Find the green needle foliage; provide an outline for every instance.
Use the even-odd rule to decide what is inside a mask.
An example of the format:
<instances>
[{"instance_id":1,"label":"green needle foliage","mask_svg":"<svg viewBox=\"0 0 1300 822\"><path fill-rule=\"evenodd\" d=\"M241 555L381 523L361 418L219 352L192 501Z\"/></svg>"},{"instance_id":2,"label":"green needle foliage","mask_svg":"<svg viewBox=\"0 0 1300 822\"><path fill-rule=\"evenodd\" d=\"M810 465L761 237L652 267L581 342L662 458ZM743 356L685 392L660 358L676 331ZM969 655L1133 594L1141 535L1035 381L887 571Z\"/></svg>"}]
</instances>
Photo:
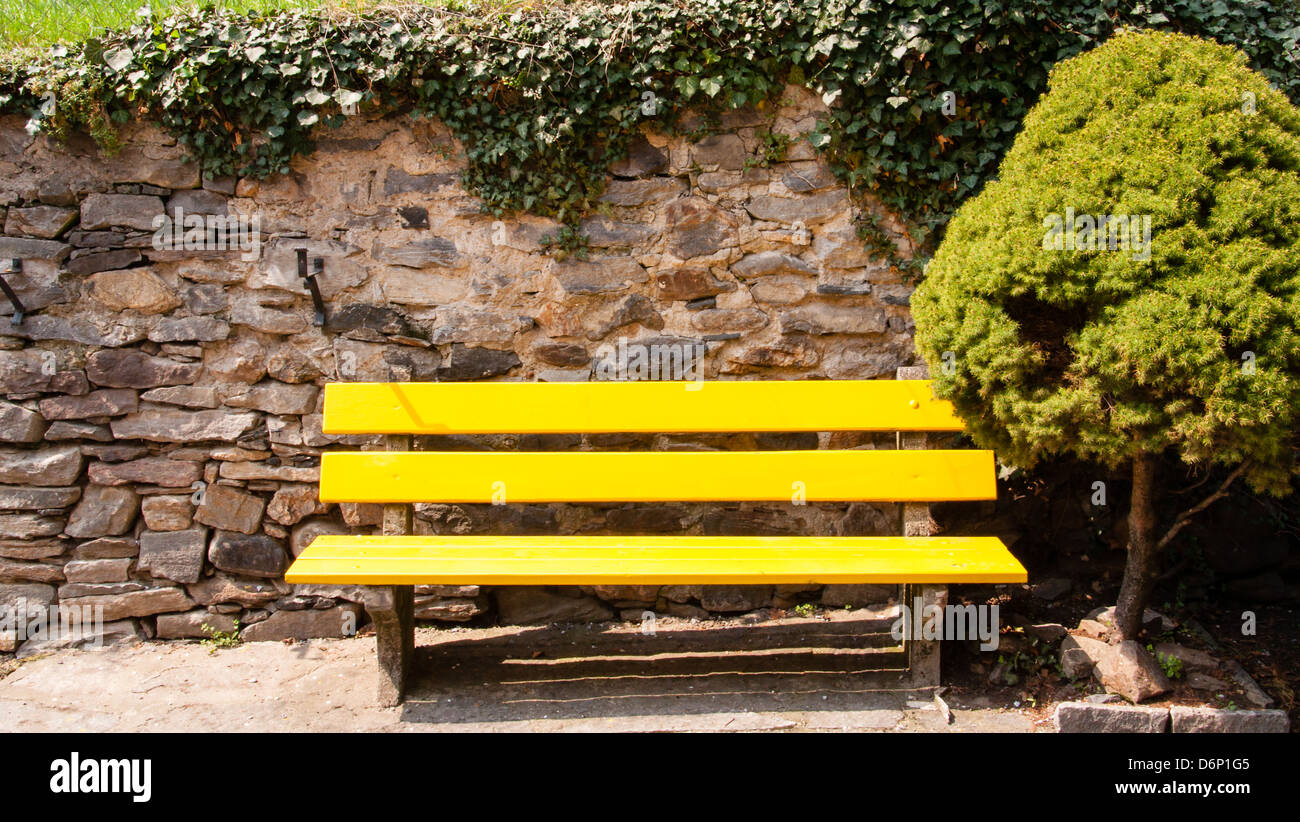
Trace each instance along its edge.
<instances>
[{"instance_id":1,"label":"green needle foliage","mask_svg":"<svg viewBox=\"0 0 1300 822\"><path fill-rule=\"evenodd\" d=\"M1175 448L1188 463L1251 461L1249 476L1260 488L1287 489L1293 458L1290 440L1300 408L1300 111L1246 66L1242 54L1230 48L1171 34L1122 34L1092 52L1062 63L993 181L959 210L912 301L919 349L932 367L939 393L953 401L978 441L1025 468L1045 456L1067 452L1112 466L1127 464L1137 455ZM1152 215L1150 260L1133 250L1053 250L1042 247L1053 216L1069 209L1080 215Z\"/></svg>"},{"instance_id":2,"label":"green needle foliage","mask_svg":"<svg viewBox=\"0 0 1300 822\"><path fill-rule=\"evenodd\" d=\"M1067 454L1113 466L1134 465L1133 509L1150 521L1154 458L1172 450L1187 464L1232 466L1255 488L1283 494L1295 469L1295 438L1300 410L1300 110L1251 69L1239 50L1178 34L1148 32L1121 34L1096 49L1061 63L992 181L956 213L912 301L919 349L932 368L938 394L951 399L978 442L1024 468L1050 455ZM1136 522L1130 514L1131 546L1163 548L1185 517L1159 540L1152 521ZM1091 251L1079 215L1110 215L1110 223L1092 235L1106 246ZM1074 247L1057 250L1053 229L1072 209L1075 219ZM1136 216L1140 233L1124 232L1129 248L1110 248L1110 226L1132 224ZM1150 218L1150 243L1144 250L1141 229Z\"/></svg>"},{"instance_id":3,"label":"green needle foliage","mask_svg":"<svg viewBox=\"0 0 1300 822\"><path fill-rule=\"evenodd\" d=\"M1095 46L1124 25L1190 32L1242 47L1260 71L1287 94L1300 99L1300 28L1293 0L1161 0L1136 5L1115 0L897 0L883 3L836 0L640 0L618 4L586 2L499 8L492 3L366 12L170 10L145 16L128 28L38 54L0 59L0 111L23 112L37 131L88 131L112 147L103 125L136 117L153 118L187 147L209 175L284 173L293 158L311 152L317 129L341 124L350 105L442 118L464 146L468 162L464 183L494 212L526 210L575 223L602 193L607 165L624 155L632 135L644 125L696 132L696 123L680 121L687 108L712 113L771 100L789 79L818 91L832 112L813 138L844 182L910 221L920 247L997 166L1057 61ZM863 227L878 248L893 249L870 225ZM78 106L58 106L63 98L83 100Z\"/></svg>"}]
</instances>

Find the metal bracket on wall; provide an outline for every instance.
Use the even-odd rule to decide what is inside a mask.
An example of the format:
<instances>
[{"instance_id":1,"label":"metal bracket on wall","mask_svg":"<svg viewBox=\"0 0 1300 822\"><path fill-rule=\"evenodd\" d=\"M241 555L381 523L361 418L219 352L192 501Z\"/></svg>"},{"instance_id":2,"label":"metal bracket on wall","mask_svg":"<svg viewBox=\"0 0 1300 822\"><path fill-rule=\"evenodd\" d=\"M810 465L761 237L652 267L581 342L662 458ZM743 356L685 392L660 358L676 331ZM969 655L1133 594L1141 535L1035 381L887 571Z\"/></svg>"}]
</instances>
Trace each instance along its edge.
<instances>
[{"instance_id":1,"label":"metal bracket on wall","mask_svg":"<svg viewBox=\"0 0 1300 822\"><path fill-rule=\"evenodd\" d=\"M4 277L0 275L0 288L13 306L13 313L10 324L18 325L22 323L26 310L19 297ZM15 258L10 261L10 267L3 273L10 274L22 272L22 259Z\"/></svg>"},{"instance_id":2,"label":"metal bracket on wall","mask_svg":"<svg viewBox=\"0 0 1300 822\"><path fill-rule=\"evenodd\" d=\"M324 264L322 258L314 258L312 262L312 270L310 274L308 272L306 247L296 249L299 275L303 280L311 293L315 314L313 322L315 326L323 326L325 322L325 309L316 278L323 270Z\"/></svg>"}]
</instances>

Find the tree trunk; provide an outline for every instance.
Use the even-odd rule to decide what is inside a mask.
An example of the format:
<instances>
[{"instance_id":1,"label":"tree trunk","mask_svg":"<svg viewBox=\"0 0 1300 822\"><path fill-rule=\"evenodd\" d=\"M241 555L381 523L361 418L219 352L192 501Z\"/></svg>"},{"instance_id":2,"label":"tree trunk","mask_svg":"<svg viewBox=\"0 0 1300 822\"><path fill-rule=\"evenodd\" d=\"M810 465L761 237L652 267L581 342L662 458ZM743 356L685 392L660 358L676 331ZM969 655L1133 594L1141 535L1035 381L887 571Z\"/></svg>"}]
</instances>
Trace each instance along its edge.
<instances>
[{"instance_id":1,"label":"tree trunk","mask_svg":"<svg viewBox=\"0 0 1300 822\"><path fill-rule=\"evenodd\" d=\"M1155 497L1155 477L1158 460L1157 455L1143 454L1134 459L1132 469L1133 477L1129 518L1129 541L1127 559L1115 614L1116 629L1121 640L1136 639L1141 628L1143 612L1155 581L1159 554L1156 531L1158 522L1154 507Z\"/></svg>"}]
</instances>

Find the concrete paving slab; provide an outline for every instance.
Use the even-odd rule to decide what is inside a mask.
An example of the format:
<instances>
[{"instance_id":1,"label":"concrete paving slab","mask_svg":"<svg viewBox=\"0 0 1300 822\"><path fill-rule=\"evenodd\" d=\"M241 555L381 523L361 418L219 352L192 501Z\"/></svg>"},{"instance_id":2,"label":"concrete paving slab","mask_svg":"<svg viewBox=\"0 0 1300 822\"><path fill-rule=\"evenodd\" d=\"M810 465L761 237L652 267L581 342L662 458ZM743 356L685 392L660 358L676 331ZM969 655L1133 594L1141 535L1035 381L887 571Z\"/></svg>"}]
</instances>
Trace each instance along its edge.
<instances>
[{"instance_id":1,"label":"concrete paving slab","mask_svg":"<svg viewBox=\"0 0 1300 822\"><path fill-rule=\"evenodd\" d=\"M871 670L876 650L870 642L821 652L773 648L771 642L750 636L751 650L727 648L732 635L705 637L643 637L634 630L545 628L421 629L417 676L406 704L388 710L374 705L377 680L373 638L251 643L214 651L197 642L139 643L95 650L62 650L23 662L0 682L0 731L192 732L241 731L481 732L488 731L595 732L1005 731L1033 732L1029 717L994 709L954 710L955 722L946 726L929 696L887 686L895 674Z\"/></svg>"}]
</instances>

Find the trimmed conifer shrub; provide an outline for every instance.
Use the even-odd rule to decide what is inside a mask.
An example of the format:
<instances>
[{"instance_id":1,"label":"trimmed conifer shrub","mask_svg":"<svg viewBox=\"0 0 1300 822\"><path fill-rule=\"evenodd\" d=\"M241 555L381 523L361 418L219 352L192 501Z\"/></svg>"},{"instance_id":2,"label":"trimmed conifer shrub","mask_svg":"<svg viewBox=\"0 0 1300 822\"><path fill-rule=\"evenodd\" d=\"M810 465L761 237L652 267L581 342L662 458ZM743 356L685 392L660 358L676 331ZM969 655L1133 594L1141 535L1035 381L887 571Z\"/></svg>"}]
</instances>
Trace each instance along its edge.
<instances>
[{"instance_id":1,"label":"trimmed conifer shrub","mask_svg":"<svg viewBox=\"0 0 1300 822\"><path fill-rule=\"evenodd\" d=\"M1251 68L1239 50L1177 33L1122 33L1093 50L1060 63L992 182L958 210L912 301L919 349L931 367L938 393L952 401L978 443L997 450L1002 461L1026 468L1055 454L1132 470L1129 553L1118 604L1117 627L1126 638L1134 637L1157 571L1159 554L1195 513L1222 497L1239 477L1257 490L1284 494L1296 469L1295 439L1300 401L1300 111ZM1200 470L1216 464L1230 467L1225 483L1168 522L1156 515L1157 465L1170 452Z\"/></svg>"}]
</instances>

